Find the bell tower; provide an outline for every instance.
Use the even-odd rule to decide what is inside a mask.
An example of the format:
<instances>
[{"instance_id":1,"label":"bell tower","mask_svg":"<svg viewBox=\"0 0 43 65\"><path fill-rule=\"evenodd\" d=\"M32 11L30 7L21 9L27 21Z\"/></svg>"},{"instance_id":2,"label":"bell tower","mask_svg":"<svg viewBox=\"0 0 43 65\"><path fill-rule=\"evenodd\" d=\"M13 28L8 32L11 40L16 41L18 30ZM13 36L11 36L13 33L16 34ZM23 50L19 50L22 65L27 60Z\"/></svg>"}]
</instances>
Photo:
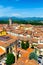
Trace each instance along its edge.
<instances>
[{"instance_id":1,"label":"bell tower","mask_svg":"<svg viewBox=\"0 0 43 65\"><path fill-rule=\"evenodd\" d=\"M9 25L12 25L12 20L13 19L9 18Z\"/></svg>"}]
</instances>

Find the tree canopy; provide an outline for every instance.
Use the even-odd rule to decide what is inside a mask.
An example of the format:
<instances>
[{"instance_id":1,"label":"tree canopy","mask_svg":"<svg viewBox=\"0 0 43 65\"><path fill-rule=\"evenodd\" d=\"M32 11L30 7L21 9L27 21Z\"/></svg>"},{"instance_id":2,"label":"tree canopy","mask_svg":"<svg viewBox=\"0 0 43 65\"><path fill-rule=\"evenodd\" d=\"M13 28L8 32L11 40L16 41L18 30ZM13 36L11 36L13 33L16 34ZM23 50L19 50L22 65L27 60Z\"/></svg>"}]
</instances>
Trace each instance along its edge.
<instances>
[{"instance_id":1,"label":"tree canopy","mask_svg":"<svg viewBox=\"0 0 43 65\"><path fill-rule=\"evenodd\" d=\"M28 24L35 25L43 25L43 22L40 21L43 21L43 20L12 20L12 23L24 24ZM9 20L0 20L0 24L9 24Z\"/></svg>"},{"instance_id":2,"label":"tree canopy","mask_svg":"<svg viewBox=\"0 0 43 65\"><path fill-rule=\"evenodd\" d=\"M13 64L15 61L15 57L12 53L8 53L7 56L6 64L9 65Z\"/></svg>"},{"instance_id":3,"label":"tree canopy","mask_svg":"<svg viewBox=\"0 0 43 65\"><path fill-rule=\"evenodd\" d=\"M22 49L23 49L27 50L25 49L29 48L29 42L27 40L25 44L23 40L21 44Z\"/></svg>"},{"instance_id":4,"label":"tree canopy","mask_svg":"<svg viewBox=\"0 0 43 65\"><path fill-rule=\"evenodd\" d=\"M33 59L37 61L38 59L38 57L36 53L34 52L33 52L29 55L29 59L32 60Z\"/></svg>"}]
</instances>

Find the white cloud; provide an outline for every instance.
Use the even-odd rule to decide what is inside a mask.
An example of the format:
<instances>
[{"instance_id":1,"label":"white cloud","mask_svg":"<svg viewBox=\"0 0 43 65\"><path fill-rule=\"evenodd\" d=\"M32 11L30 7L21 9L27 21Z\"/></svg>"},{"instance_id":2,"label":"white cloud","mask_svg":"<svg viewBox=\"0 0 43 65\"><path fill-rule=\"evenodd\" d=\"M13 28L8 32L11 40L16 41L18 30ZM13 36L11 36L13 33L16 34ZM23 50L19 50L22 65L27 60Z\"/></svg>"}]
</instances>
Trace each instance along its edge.
<instances>
[{"instance_id":1,"label":"white cloud","mask_svg":"<svg viewBox=\"0 0 43 65\"><path fill-rule=\"evenodd\" d=\"M13 13L12 16L14 16L18 17L19 16L20 18L21 15L17 13Z\"/></svg>"},{"instance_id":2,"label":"white cloud","mask_svg":"<svg viewBox=\"0 0 43 65\"><path fill-rule=\"evenodd\" d=\"M17 13L18 10L12 7L6 7L0 6L0 17L5 16L11 17L12 16L17 16L15 17L21 16L20 13Z\"/></svg>"},{"instance_id":3,"label":"white cloud","mask_svg":"<svg viewBox=\"0 0 43 65\"><path fill-rule=\"evenodd\" d=\"M9 7L5 7L1 5L0 6L0 17L6 16L9 17L15 16L16 17L43 17L43 8L39 8L31 9L15 9L15 7L11 7L7 6Z\"/></svg>"}]
</instances>

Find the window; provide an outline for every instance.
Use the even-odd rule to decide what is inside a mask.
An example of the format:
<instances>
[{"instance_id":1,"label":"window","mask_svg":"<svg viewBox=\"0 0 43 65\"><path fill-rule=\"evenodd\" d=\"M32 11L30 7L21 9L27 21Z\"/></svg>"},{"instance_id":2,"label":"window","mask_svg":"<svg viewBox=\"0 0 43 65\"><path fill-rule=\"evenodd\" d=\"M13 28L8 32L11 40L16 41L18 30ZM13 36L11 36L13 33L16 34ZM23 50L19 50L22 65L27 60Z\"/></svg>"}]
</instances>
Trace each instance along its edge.
<instances>
[{"instance_id":1,"label":"window","mask_svg":"<svg viewBox=\"0 0 43 65\"><path fill-rule=\"evenodd\" d=\"M20 41L18 44L18 47L20 47Z\"/></svg>"}]
</instances>

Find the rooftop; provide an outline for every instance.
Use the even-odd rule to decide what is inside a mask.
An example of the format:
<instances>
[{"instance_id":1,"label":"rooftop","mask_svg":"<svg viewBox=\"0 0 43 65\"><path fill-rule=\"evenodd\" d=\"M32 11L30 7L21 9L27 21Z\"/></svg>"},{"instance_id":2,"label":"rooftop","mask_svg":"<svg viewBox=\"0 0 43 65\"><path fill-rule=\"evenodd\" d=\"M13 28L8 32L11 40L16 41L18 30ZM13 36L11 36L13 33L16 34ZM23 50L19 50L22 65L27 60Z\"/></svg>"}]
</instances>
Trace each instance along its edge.
<instances>
[{"instance_id":1,"label":"rooftop","mask_svg":"<svg viewBox=\"0 0 43 65\"><path fill-rule=\"evenodd\" d=\"M1 46L0 49L0 56L4 54L6 52Z\"/></svg>"},{"instance_id":2,"label":"rooftop","mask_svg":"<svg viewBox=\"0 0 43 65\"><path fill-rule=\"evenodd\" d=\"M17 40L19 39L15 36L12 36L8 34L5 36L0 37L0 46L4 47L8 47L11 43L12 44Z\"/></svg>"}]
</instances>

